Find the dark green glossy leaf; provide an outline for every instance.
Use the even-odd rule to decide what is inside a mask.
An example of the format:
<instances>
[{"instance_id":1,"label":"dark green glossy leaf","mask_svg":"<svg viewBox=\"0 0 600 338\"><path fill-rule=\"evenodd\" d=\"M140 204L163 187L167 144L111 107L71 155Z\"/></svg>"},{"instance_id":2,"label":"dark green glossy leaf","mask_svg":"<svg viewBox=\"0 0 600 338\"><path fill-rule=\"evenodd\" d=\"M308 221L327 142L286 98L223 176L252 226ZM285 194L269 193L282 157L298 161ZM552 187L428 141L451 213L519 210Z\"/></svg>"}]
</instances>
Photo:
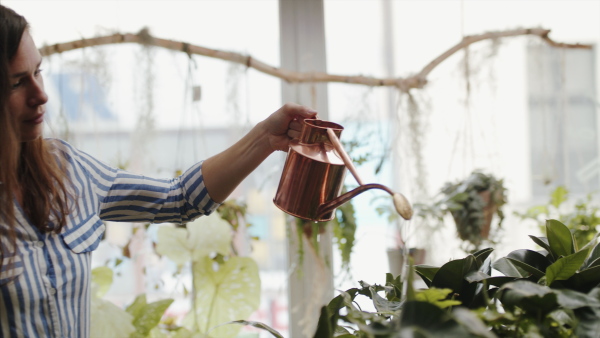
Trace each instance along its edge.
<instances>
[{"instance_id":1,"label":"dark green glossy leaf","mask_svg":"<svg viewBox=\"0 0 600 338\"><path fill-rule=\"evenodd\" d=\"M336 327L339 316L339 309L346 307L346 300L352 302L358 293L360 289L354 288L344 291L346 292L335 297L330 301L325 310L321 309L321 315L319 319L317 331L321 330L320 325L328 325L334 328Z\"/></svg>"},{"instance_id":2,"label":"dark green glossy leaf","mask_svg":"<svg viewBox=\"0 0 600 338\"><path fill-rule=\"evenodd\" d=\"M417 273L423 280L427 285L428 287L431 286L431 283L434 277L440 268L438 267L431 266L427 265L418 265L414 267L414 268Z\"/></svg>"},{"instance_id":3,"label":"dark green glossy leaf","mask_svg":"<svg viewBox=\"0 0 600 338\"><path fill-rule=\"evenodd\" d=\"M507 257L502 257L495 261L492 265L493 268L508 277L521 278L525 278L531 275L527 271L518 266L514 265Z\"/></svg>"},{"instance_id":4,"label":"dark green glossy leaf","mask_svg":"<svg viewBox=\"0 0 600 338\"><path fill-rule=\"evenodd\" d=\"M489 279L491 276L480 271L472 271L465 276L465 280L470 283L477 282L481 282L481 281Z\"/></svg>"},{"instance_id":5,"label":"dark green glossy leaf","mask_svg":"<svg viewBox=\"0 0 600 338\"><path fill-rule=\"evenodd\" d=\"M547 258L547 257L535 251L524 249L519 249L521 250L516 250L509 253L506 257L512 259L525 263L530 266L541 272L545 272L548 267L551 263Z\"/></svg>"},{"instance_id":6,"label":"dark green glossy leaf","mask_svg":"<svg viewBox=\"0 0 600 338\"><path fill-rule=\"evenodd\" d=\"M551 251L549 243L547 238L545 237L538 237L530 235L529 236L533 241L544 249L551 254L552 251Z\"/></svg>"},{"instance_id":7,"label":"dark green glossy leaf","mask_svg":"<svg viewBox=\"0 0 600 338\"><path fill-rule=\"evenodd\" d=\"M334 329L337 324L337 317L335 318L335 322L332 322L332 317L328 310L328 307L324 306L321 309L321 313L318 322L314 337L317 338L333 338L334 336L335 329ZM282 338L284 337L278 336Z\"/></svg>"},{"instance_id":8,"label":"dark green glossy leaf","mask_svg":"<svg viewBox=\"0 0 600 338\"><path fill-rule=\"evenodd\" d=\"M333 314L337 314L340 309L344 307L345 307L345 303L343 295L340 294L332 299L327 306L328 308L329 313ZM352 288L347 290L346 289L345 294L349 296L350 301L354 300L360 289L356 288Z\"/></svg>"},{"instance_id":9,"label":"dark green glossy leaf","mask_svg":"<svg viewBox=\"0 0 600 338\"><path fill-rule=\"evenodd\" d=\"M600 266L600 258L599 258L595 260L588 264L590 265L585 268L586 269L588 269L593 267ZM584 265L585 267L585 263L584 261ZM583 265L582 268L583 270Z\"/></svg>"},{"instance_id":10,"label":"dark green glossy leaf","mask_svg":"<svg viewBox=\"0 0 600 338\"><path fill-rule=\"evenodd\" d=\"M594 247L591 252L589 256L588 256L583 264L582 269L588 268L598 264L598 259L600 259L600 243L599 243L594 246Z\"/></svg>"},{"instance_id":11,"label":"dark green glossy leaf","mask_svg":"<svg viewBox=\"0 0 600 338\"><path fill-rule=\"evenodd\" d=\"M578 252L559 259L554 263L547 268L546 273L546 279L547 285L552 285L553 280L566 280L575 274L582 265L589 253L589 248L578 251Z\"/></svg>"},{"instance_id":12,"label":"dark green glossy leaf","mask_svg":"<svg viewBox=\"0 0 600 338\"><path fill-rule=\"evenodd\" d=\"M566 289L553 289L553 292L557 294L558 298L558 303L565 308L570 309L577 309L583 307L593 307L597 308L600 307L600 300L594 298L584 293L578 292L574 290Z\"/></svg>"},{"instance_id":13,"label":"dark green glossy leaf","mask_svg":"<svg viewBox=\"0 0 600 338\"><path fill-rule=\"evenodd\" d=\"M579 321L575 331L577 337L584 338L592 337L597 338L599 334L600 330L600 313L596 310L588 308L581 308L574 311Z\"/></svg>"},{"instance_id":14,"label":"dark green glossy leaf","mask_svg":"<svg viewBox=\"0 0 600 338\"><path fill-rule=\"evenodd\" d=\"M472 272L477 271L477 265L475 257L471 255L469 255L463 259L453 260L443 265L435 276L430 287L445 288L450 289L454 291L454 296L452 297L468 307L475 306L471 304L476 295L478 284L476 283L470 283L466 280L466 276Z\"/></svg>"},{"instance_id":15,"label":"dark green glossy leaf","mask_svg":"<svg viewBox=\"0 0 600 338\"><path fill-rule=\"evenodd\" d=\"M487 257L483 263L479 268L479 271L485 274L490 275L492 274L491 257Z\"/></svg>"},{"instance_id":16,"label":"dark green glossy leaf","mask_svg":"<svg viewBox=\"0 0 600 338\"><path fill-rule=\"evenodd\" d=\"M544 272L526 263L516 259L508 258L510 257L505 257L504 260L500 259L496 262L511 265L515 268L513 270L518 271L521 275L513 275L510 277L526 278L530 276L534 276L535 278L539 279L545 276Z\"/></svg>"},{"instance_id":17,"label":"dark green glossy leaf","mask_svg":"<svg viewBox=\"0 0 600 338\"><path fill-rule=\"evenodd\" d=\"M439 288L447 288L452 290L457 293L461 294L465 280L465 276L470 272L477 270L477 268L474 256L470 255L462 259L453 260L444 264L435 275L432 281L432 286Z\"/></svg>"},{"instance_id":18,"label":"dark green glossy leaf","mask_svg":"<svg viewBox=\"0 0 600 338\"><path fill-rule=\"evenodd\" d=\"M573 254L575 251L574 240L572 235L570 231L564 224L557 220L550 219L546 221L546 228L548 240L550 247L551 252L555 258L567 256Z\"/></svg>"},{"instance_id":19,"label":"dark green glossy leaf","mask_svg":"<svg viewBox=\"0 0 600 338\"><path fill-rule=\"evenodd\" d=\"M455 334L461 333L463 337L467 336L468 332L459 326L447 312L434 305L427 302L412 301L406 303L401 314L400 319L401 327L407 327L412 326L420 328L429 333L438 333L447 337L459 337Z\"/></svg>"},{"instance_id":20,"label":"dark green glossy leaf","mask_svg":"<svg viewBox=\"0 0 600 338\"><path fill-rule=\"evenodd\" d=\"M568 309L560 308L548 314L546 321L551 320L555 322L551 324L552 326L557 325L561 331L567 328L572 328L577 326L577 320L574 315L573 310ZM569 336L570 334L571 336L572 330L568 329ZM566 336L566 331L565 333L563 336Z\"/></svg>"},{"instance_id":21,"label":"dark green glossy leaf","mask_svg":"<svg viewBox=\"0 0 600 338\"><path fill-rule=\"evenodd\" d=\"M528 281L519 280L513 282L507 283L499 290L496 296L502 302L503 306L510 308L517 306L532 314L539 314L543 315L551 312L558 307L557 295L548 287L544 286Z\"/></svg>"},{"instance_id":22,"label":"dark green glossy leaf","mask_svg":"<svg viewBox=\"0 0 600 338\"><path fill-rule=\"evenodd\" d=\"M565 285L574 290L581 292L588 292L599 285L600 285L600 266L596 266L576 273L564 282Z\"/></svg>"},{"instance_id":23,"label":"dark green glossy leaf","mask_svg":"<svg viewBox=\"0 0 600 338\"><path fill-rule=\"evenodd\" d=\"M488 328L479 318L475 313L465 308L461 307L458 307L453 310L452 314L456 321L477 337L481 337L492 338L496 337Z\"/></svg>"},{"instance_id":24,"label":"dark green glossy leaf","mask_svg":"<svg viewBox=\"0 0 600 338\"><path fill-rule=\"evenodd\" d=\"M477 251L471 255L475 256L480 263L481 264L485 261L494 250L493 248L486 248Z\"/></svg>"},{"instance_id":25,"label":"dark green glossy leaf","mask_svg":"<svg viewBox=\"0 0 600 338\"><path fill-rule=\"evenodd\" d=\"M515 281L515 277L503 276L494 276L487 279L486 278L486 283L491 286L494 286L501 287L505 284L510 282Z\"/></svg>"}]
</instances>

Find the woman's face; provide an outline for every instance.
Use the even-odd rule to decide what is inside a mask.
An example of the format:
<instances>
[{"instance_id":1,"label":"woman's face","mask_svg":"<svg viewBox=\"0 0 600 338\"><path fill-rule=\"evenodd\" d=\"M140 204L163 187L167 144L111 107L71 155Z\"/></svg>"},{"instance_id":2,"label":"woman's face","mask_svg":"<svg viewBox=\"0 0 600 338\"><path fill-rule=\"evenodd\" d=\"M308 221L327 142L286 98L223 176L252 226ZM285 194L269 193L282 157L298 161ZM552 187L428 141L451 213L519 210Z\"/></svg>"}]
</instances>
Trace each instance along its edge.
<instances>
[{"instance_id":1,"label":"woman's face","mask_svg":"<svg viewBox=\"0 0 600 338\"><path fill-rule=\"evenodd\" d=\"M16 118L22 142L31 141L41 136L42 132L42 124L45 112L45 104L48 98L44 90L44 86L40 67L42 59L41 55L35 45L28 31L25 31L22 38L16 54L9 64L9 72L11 84L8 106L9 112Z\"/></svg>"}]
</instances>

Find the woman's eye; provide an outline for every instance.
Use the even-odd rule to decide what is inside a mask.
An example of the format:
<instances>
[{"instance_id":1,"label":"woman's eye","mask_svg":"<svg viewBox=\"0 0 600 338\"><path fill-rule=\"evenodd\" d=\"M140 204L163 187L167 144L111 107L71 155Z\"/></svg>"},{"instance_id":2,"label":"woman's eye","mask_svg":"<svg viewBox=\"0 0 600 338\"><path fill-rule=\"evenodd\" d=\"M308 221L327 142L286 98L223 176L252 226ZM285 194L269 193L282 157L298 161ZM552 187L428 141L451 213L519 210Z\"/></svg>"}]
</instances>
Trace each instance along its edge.
<instances>
[{"instance_id":1,"label":"woman's eye","mask_svg":"<svg viewBox=\"0 0 600 338\"><path fill-rule=\"evenodd\" d=\"M37 76L41 73L43 69L37 69L34 74L36 76Z\"/></svg>"},{"instance_id":2,"label":"woman's eye","mask_svg":"<svg viewBox=\"0 0 600 338\"><path fill-rule=\"evenodd\" d=\"M12 84L12 89L15 89L19 87L22 83L22 81L18 81L18 82Z\"/></svg>"}]
</instances>

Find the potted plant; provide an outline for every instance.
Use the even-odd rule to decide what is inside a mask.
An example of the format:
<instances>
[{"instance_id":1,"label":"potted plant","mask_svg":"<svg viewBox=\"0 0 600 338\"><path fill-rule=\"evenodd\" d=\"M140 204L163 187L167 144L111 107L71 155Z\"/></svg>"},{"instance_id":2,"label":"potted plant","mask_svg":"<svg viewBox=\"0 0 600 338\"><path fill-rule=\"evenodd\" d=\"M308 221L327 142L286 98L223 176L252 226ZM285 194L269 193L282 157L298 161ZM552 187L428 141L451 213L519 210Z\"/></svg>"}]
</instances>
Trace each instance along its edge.
<instances>
[{"instance_id":1,"label":"potted plant","mask_svg":"<svg viewBox=\"0 0 600 338\"><path fill-rule=\"evenodd\" d=\"M538 251L527 249L516 250L503 257L493 261L491 255L493 248L487 248L468 254L465 258L452 260L439 267L421 265L412 267L406 277L387 274L385 285L370 284L361 281L360 286L343 291L322 309L318 327L314 336L321 338L346 337L522 337L597 337L600 320L600 246L595 239L579 250L575 248L573 235L563 223L549 219L546 224L547 237L529 237L544 250ZM375 311L364 310L357 306L356 297L367 297L372 301ZM427 286L423 289L414 289L413 274L418 274ZM492 268L502 275L492 274Z\"/></svg>"},{"instance_id":2,"label":"potted plant","mask_svg":"<svg viewBox=\"0 0 600 338\"><path fill-rule=\"evenodd\" d=\"M450 213L455 222L459 238L464 241L476 251L485 240L490 240L490 234L493 216L497 214L497 227L500 227L504 219L503 207L506 203L506 190L502 179L498 179L492 175L476 170L471 173L466 179L454 183L450 182L446 183L441 190L437 199L430 205L419 203L415 204L416 215L423 219L434 220L442 224L445 216Z\"/></svg>"}]
</instances>

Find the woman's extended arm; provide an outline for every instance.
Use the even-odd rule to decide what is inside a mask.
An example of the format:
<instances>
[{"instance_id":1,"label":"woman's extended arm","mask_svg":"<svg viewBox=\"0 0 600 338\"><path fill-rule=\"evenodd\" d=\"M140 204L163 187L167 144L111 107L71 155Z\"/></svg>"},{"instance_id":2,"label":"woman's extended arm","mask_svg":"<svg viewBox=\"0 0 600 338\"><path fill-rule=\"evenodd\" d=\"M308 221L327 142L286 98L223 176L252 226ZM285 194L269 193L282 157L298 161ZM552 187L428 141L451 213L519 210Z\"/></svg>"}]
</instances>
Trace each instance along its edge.
<instances>
[{"instance_id":1,"label":"woman's extended arm","mask_svg":"<svg viewBox=\"0 0 600 338\"><path fill-rule=\"evenodd\" d=\"M239 184L273 152L277 150L287 151L291 139L299 136L302 125L301 121L306 118L315 118L317 113L309 108L299 105L288 103L264 120L256 125L253 129L235 144L222 152L205 160L202 165L202 169L205 186L212 199L217 202L223 202Z\"/></svg>"}]
</instances>

